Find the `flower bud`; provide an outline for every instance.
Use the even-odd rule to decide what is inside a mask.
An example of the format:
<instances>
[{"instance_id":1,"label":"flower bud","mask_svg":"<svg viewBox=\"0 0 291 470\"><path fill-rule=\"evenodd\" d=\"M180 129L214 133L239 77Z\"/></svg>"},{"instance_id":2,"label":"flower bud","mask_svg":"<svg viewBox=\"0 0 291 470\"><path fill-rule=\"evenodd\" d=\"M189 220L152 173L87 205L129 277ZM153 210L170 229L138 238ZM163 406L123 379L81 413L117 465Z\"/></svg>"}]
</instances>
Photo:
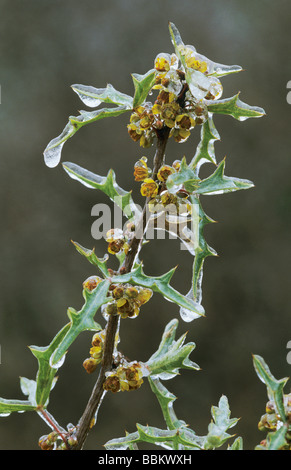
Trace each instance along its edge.
<instances>
[{"instance_id":1,"label":"flower bud","mask_svg":"<svg viewBox=\"0 0 291 470\"><path fill-rule=\"evenodd\" d=\"M96 359L92 357L85 359L83 363L83 367L85 368L86 372L90 374L92 373L96 370L97 366L99 363L98 359Z\"/></svg>"}]
</instances>

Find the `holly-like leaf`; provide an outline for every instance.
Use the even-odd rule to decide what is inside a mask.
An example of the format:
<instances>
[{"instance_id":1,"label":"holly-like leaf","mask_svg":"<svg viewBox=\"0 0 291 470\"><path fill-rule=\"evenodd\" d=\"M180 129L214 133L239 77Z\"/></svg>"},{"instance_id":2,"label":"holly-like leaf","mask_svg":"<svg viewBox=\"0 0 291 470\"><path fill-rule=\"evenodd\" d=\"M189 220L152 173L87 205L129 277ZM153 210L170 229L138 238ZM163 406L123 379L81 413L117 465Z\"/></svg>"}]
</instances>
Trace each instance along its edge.
<instances>
[{"instance_id":1,"label":"holly-like leaf","mask_svg":"<svg viewBox=\"0 0 291 470\"><path fill-rule=\"evenodd\" d=\"M223 445L227 440L233 436L226 432L231 428L238 422L237 418L230 419L230 411L227 397L223 395L219 401L218 407L214 406L212 407L211 412L213 419L213 421L209 424L208 433L205 439L204 448L208 450L217 448Z\"/></svg>"},{"instance_id":2,"label":"holly-like leaf","mask_svg":"<svg viewBox=\"0 0 291 470\"><path fill-rule=\"evenodd\" d=\"M163 415L165 421L169 430L177 429L183 426L186 426L186 423L183 421L178 419L174 411L173 404L177 397L172 393L163 385L158 377L147 376L151 389L156 396L159 402Z\"/></svg>"},{"instance_id":3,"label":"holly-like leaf","mask_svg":"<svg viewBox=\"0 0 291 470\"><path fill-rule=\"evenodd\" d=\"M63 163L63 167L71 178L78 181L85 186L92 189L98 189L105 193L124 213L129 219L135 216L139 216L140 212L139 208L134 203L130 192L123 190L116 182L116 177L113 170L109 171L106 177L95 174L73 163L67 162Z\"/></svg>"},{"instance_id":4,"label":"holly-like leaf","mask_svg":"<svg viewBox=\"0 0 291 470\"><path fill-rule=\"evenodd\" d=\"M98 331L102 329L100 325L94 321L94 316L99 308L110 300L107 296L108 288L109 290L110 280L102 280L93 291L89 291L86 289L83 290L83 294L85 302L81 310L77 312L74 308L69 308L67 313L70 320L68 331L66 333L50 359L50 367L57 367L61 360L62 361L64 356L71 345L79 335L82 332L87 330Z\"/></svg>"},{"instance_id":5,"label":"holly-like leaf","mask_svg":"<svg viewBox=\"0 0 291 470\"><path fill-rule=\"evenodd\" d=\"M140 424L136 424L137 431L133 433L129 433L125 437L113 439L109 441L104 445L107 450L123 450L136 448L137 443L142 442L146 442L154 446L159 446L168 450L191 450L193 449L198 450L202 449L199 443L199 438L191 430L186 428L173 430L165 429L166 430L151 426L144 426ZM173 463L172 458L174 456L164 454L163 462Z\"/></svg>"},{"instance_id":6,"label":"holly-like leaf","mask_svg":"<svg viewBox=\"0 0 291 470\"><path fill-rule=\"evenodd\" d=\"M185 369L200 370L199 366L190 360L189 357L190 353L195 349L195 344L191 342L185 345L184 344L186 338L186 334L183 335L175 342L175 336L178 325L178 320L174 318L166 327L163 334L161 342L157 351L153 354L149 360L145 363L151 375L163 379L171 378L178 374L180 368Z\"/></svg>"},{"instance_id":7,"label":"holly-like leaf","mask_svg":"<svg viewBox=\"0 0 291 470\"><path fill-rule=\"evenodd\" d=\"M79 84L75 84L71 86L74 92L75 91L84 104L89 107L98 107L101 102L109 103L119 105L125 105L128 109L132 109L133 105L133 98L126 94L120 92L115 89L111 84L107 84L107 88L96 88L92 86L88 86Z\"/></svg>"},{"instance_id":8,"label":"holly-like leaf","mask_svg":"<svg viewBox=\"0 0 291 470\"><path fill-rule=\"evenodd\" d=\"M136 73L132 74L133 83L134 83L135 92L133 100L133 108L135 108L143 104L145 101L147 97L149 92L153 86L155 82L156 70L152 69L147 72L147 73L143 75L137 74Z\"/></svg>"},{"instance_id":9,"label":"holly-like leaf","mask_svg":"<svg viewBox=\"0 0 291 470\"><path fill-rule=\"evenodd\" d=\"M46 165L51 168L55 167L59 164L63 147L66 141L70 138L83 126L102 119L109 117L113 117L118 116L129 110L126 106L119 106L114 108L105 108L95 111L80 111L80 116L70 116L69 121L62 132L59 136L51 140L44 151L44 160Z\"/></svg>"},{"instance_id":10,"label":"holly-like leaf","mask_svg":"<svg viewBox=\"0 0 291 470\"><path fill-rule=\"evenodd\" d=\"M267 393L270 400L274 401L277 411L280 416L282 421L286 423L286 415L284 405L283 389L289 379L285 378L278 380L273 376L268 366L262 357L258 355L253 355L253 364L256 372L261 381L266 385L267 389Z\"/></svg>"},{"instance_id":11,"label":"holly-like leaf","mask_svg":"<svg viewBox=\"0 0 291 470\"><path fill-rule=\"evenodd\" d=\"M202 306L198 304L194 301L181 294L176 290L169 284L172 277L174 273L176 268L173 269L167 273L159 277L151 277L144 274L142 269L142 265L138 265L136 269L135 269L129 273L112 277L112 283L130 283L144 287L150 288L155 292L162 294L164 298L175 303L180 306L188 309L193 312L199 316L204 316L204 310Z\"/></svg>"},{"instance_id":12,"label":"holly-like leaf","mask_svg":"<svg viewBox=\"0 0 291 470\"><path fill-rule=\"evenodd\" d=\"M243 121L249 118L256 118L261 117L265 115L264 109L255 106L251 106L243 102L239 98L239 93L230 98L212 101L213 100L205 100L209 112L213 113L230 115L234 118L238 120Z\"/></svg>"},{"instance_id":13,"label":"holly-like leaf","mask_svg":"<svg viewBox=\"0 0 291 470\"><path fill-rule=\"evenodd\" d=\"M235 191L244 189L248 189L254 186L252 182L248 180L232 177L228 177L224 175L225 163L225 158L218 166L214 173L207 178L198 182L196 191L195 189L195 194L203 194L207 195L222 194Z\"/></svg>"},{"instance_id":14,"label":"holly-like leaf","mask_svg":"<svg viewBox=\"0 0 291 470\"><path fill-rule=\"evenodd\" d=\"M217 256L216 251L207 244L204 235L204 229L205 225L215 222L206 215L199 200L199 196L191 195L190 199L192 207L192 219L198 226L193 228L197 234L198 245L195 250L195 254L192 271L192 280L191 287L186 297L200 305L202 301L202 289L203 267L205 259L209 256ZM187 322L191 322L199 317L190 310L184 307L180 308L180 315L183 320ZM195 211L195 217L193 216Z\"/></svg>"},{"instance_id":15,"label":"holly-like leaf","mask_svg":"<svg viewBox=\"0 0 291 470\"><path fill-rule=\"evenodd\" d=\"M38 370L36 378L36 385L35 400L37 405L47 406L48 401L50 392L54 385L57 368L51 368L50 363L51 358L67 333L70 327L69 323L62 328L47 347L30 346L29 348L38 361Z\"/></svg>"},{"instance_id":16,"label":"holly-like leaf","mask_svg":"<svg viewBox=\"0 0 291 470\"><path fill-rule=\"evenodd\" d=\"M269 432L267 436L266 443L266 450L280 450L286 446L288 444L286 440L287 428L286 426L281 426L279 429L274 432Z\"/></svg>"}]
</instances>

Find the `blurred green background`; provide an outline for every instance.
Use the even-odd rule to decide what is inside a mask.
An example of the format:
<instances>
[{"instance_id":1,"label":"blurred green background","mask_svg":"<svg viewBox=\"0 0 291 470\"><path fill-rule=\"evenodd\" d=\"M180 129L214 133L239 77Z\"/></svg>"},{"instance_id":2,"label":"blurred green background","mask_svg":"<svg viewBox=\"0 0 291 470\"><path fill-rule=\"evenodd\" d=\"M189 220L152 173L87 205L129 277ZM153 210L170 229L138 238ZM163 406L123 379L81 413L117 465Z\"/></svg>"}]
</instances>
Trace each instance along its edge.
<instances>
[{"instance_id":1,"label":"blurred green background","mask_svg":"<svg viewBox=\"0 0 291 470\"><path fill-rule=\"evenodd\" d=\"M198 434L205 434L210 420L210 407L217 404L222 393L228 396L233 417L242 417L234 431L243 437L245 449L252 449L265 435L256 429L267 399L265 387L256 376L252 364L252 353L262 355L277 378L290 376L291 365L286 362L287 342L291 339L290 316L290 291L291 169L290 148L291 106L286 102L287 82L291 80L290 39L291 6L289 1L165 0L80 1L0 0L0 82L1 86L0 133L1 242L0 247L0 342L1 346L0 397L24 399L19 387L19 376L34 378L37 364L26 345L46 346L67 321L66 310L69 305L78 309L83 305L82 282L95 271L76 251L70 241L75 240L102 256L108 248L104 240L96 241L91 237L91 209L94 204L108 201L102 193L89 190L69 178L60 166L50 170L44 165L42 153L48 142L62 131L68 117L84 106L69 86L75 82L103 88L108 82L121 91L132 95L133 86L130 73L144 73L152 67L155 56L160 52L172 52L167 21L175 22L186 44L194 44L198 51L217 62L242 65L244 72L223 78L224 98L241 90L241 99L249 104L264 107L267 117L239 122L227 116L217 116L214 120L222 140L216 143L217 161L226 157L226 175L253 180L256 188L227 195L203 198L202 203L207 214L219 222L205 228L207 242L218 251L219 257L205 260L203 295L206 318L185 324L180 319L178 335L188 330L188 339L198 345L190 357L203 369L198 372L185 371L165 385L179 397L174 409ZM153 149L142 149L127 136L128 114L83 127L64 147L62 161L71 161L102 175L112 167L117 172L119 184L126 189L133 189L136 202L140 201L138 184L133 181L132 166L140 156L152 157ZM87 440L86 449L100 449L107 440L135 430L135 423L163 426L161 414L155 398L146 383L138 392L107 395L99 413L99 422ZM96 378L83 371L82 362L88 355L92 334L83 333L73 345L59 374L59 380L51 396L49 410L63 426L70 422L77 424ZM131 359L147 360L157 347L166 322L179 315L178 308L156 294L134 321L122 321L120 349ZM184 294L189 290L192 258L176 242L159 240L146 246L143 253L146 274L159 275L178 265L172 284ZM15 414L0 420L0 449L38 449L37 439L49 430L37 414ZM199 135L198 131L183 145L170 141L167 150L168 161L193 156Z\"/></svg>"}]
</instances>

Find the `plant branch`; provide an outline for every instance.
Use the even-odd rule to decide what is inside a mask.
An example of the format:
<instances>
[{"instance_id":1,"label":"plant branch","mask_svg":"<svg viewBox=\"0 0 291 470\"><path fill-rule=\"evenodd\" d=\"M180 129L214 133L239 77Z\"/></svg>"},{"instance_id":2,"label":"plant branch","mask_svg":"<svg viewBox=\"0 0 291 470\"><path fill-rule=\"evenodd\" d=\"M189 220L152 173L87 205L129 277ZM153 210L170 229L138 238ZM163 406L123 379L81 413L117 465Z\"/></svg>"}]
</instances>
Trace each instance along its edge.
<instances>
[{"instance_id":1,"label":"plant branch","mask_svg":"<svg viewBox=\"0 0 291 470\"><path fill-rule=\"evenodd\" d=\"M106 377L106 373L110 371L112 367L113 353L114 352L115 338L118 326L118 315L110 315L106 329L106 334L104 348L103 360L97 381L94 387L84 412L79 422L76 435L77 445L72 448L74 450L81 450L84 444L91 427L97 410L101 402L104 392L103 385ZM147 203L147 199L142 214L136 228L136 234L132 240L127 254L124 261L123 265L120 269L120 274L124 274L130 272L137 256L141 248L142 240L146 229ZM165 151L170 131L169 127L165 127L157 132L157 146L154 158L153 179L157 179L157 174L164 161Z\"/></svg>"}]
</instances>

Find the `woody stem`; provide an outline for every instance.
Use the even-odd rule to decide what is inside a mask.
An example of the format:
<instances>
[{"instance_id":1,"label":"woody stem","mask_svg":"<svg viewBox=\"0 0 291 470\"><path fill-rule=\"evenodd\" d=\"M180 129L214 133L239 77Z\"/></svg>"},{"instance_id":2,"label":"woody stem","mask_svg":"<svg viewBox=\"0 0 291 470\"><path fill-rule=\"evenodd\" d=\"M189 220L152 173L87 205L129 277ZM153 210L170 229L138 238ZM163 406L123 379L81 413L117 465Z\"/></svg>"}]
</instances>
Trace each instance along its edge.
<instances>
[{"instance_id":1,"label":"woody stem","mask_svg":"<svg viewBox=\"0 0 291 470\"><path fill-rule=\"evenodd\" d=\"M110 315L107 323L103 359L99 375L83 414L79 421L76 436L78 444L71 449L76 450L82 449L93 422L97 410L102 400L104 393L103 385L106 378L106 373L111 370L112 364L116 333L118 328L118 315ZM146 229L147 199L142 214L136 228L136 234L132 240L127 254L122 267L119 272L123 274L130 272L137 256L141 248L142 240ZM156 180L158 172L164 161L165 151L170 131L169 127L165 127L157 132L157 146L154 158L153 179ZM138 234L143 234L139 238Z\"/></svg>"}]
</instances>

